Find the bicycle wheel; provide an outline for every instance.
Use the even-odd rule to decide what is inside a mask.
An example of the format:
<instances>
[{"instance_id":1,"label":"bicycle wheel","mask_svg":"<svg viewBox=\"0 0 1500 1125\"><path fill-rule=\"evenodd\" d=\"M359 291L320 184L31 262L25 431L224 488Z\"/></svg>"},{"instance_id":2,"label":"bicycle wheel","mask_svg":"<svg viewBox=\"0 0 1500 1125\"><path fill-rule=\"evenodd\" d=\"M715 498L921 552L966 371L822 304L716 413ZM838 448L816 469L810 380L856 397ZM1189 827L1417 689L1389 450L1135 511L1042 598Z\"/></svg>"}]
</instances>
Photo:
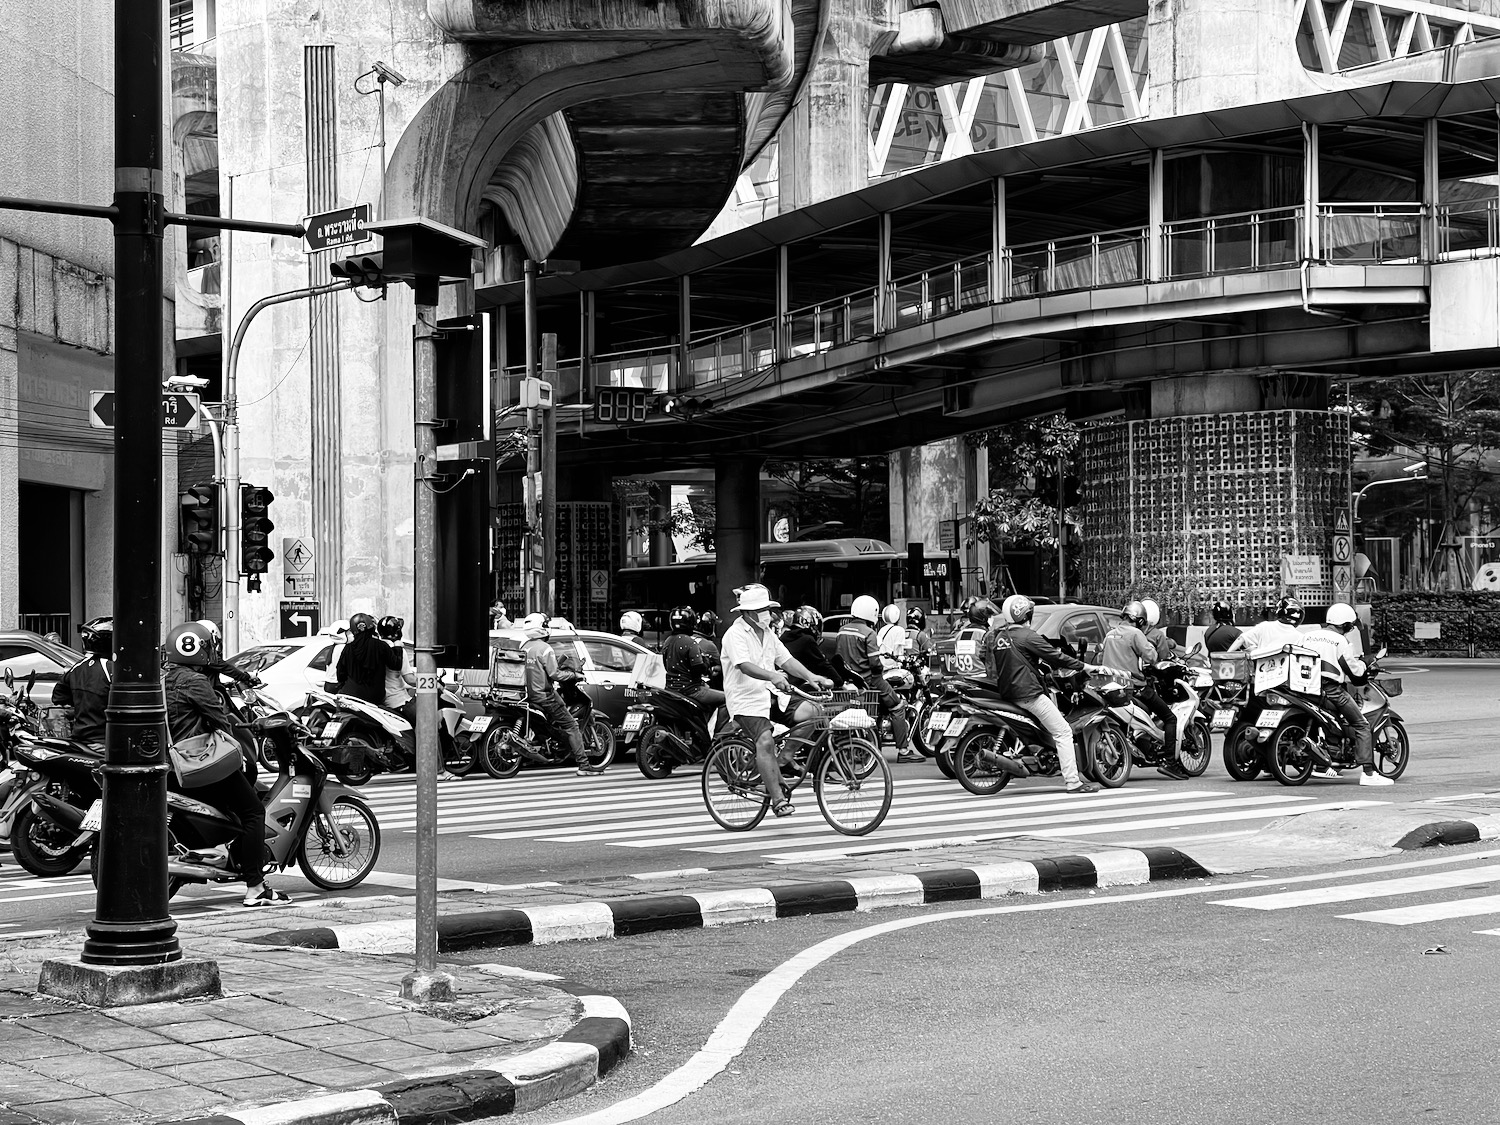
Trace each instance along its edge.
<instances>
[{"instance_id":1,"label":"bicycle wheel","mask_svg":"<svg viewBox=\"0 0 1500 1125\"><path fill-rule=\"evenodd\" d=\"M862 738L849 738L830 743L819 759L813 778L814 791L822 814L829 825L842 834L860 836L870 833L882 823L889 810L893 793L892 773L880 750L872 741Z\"/></svg>"},{"instance_id":2,"label":"bicycle wheel","mask_svg":"<svg viewBox=\"0 0 1500 1125\"><path fill-rule=\"evenodd\" d=\"M722 827L730 831L747 831L754 828L764 817L769 807L770 799L760 782L756 767L754 745L744 738L730 738L721 741L712 749L705 764L701 784L704 803L711 817Z\"/></svg>"}]
</instances>

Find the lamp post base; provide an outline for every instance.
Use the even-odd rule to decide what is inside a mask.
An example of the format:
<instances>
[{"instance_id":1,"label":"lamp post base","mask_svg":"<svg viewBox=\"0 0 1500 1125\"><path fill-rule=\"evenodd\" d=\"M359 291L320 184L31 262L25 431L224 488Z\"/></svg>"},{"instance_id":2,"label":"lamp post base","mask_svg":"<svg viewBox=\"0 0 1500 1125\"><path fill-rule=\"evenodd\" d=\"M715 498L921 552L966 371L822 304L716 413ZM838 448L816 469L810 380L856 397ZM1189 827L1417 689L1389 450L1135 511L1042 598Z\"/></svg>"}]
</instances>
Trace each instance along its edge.
<instances>
[{"instance_id":1,"label":"lamp post base","mask_svg":"<svg viewBox=\"0 0 1500 1125\"><path fill-rule=\"evenodd\" d=\"M198 997L216 997L222 994L218 962L208 959L179 959L168 963L145 966L116 966L89 964L76 960L49 960L43 964L38 991L42 994L94 1007L105 1008L181 1000Z\"/></svg>"}]
</instances>

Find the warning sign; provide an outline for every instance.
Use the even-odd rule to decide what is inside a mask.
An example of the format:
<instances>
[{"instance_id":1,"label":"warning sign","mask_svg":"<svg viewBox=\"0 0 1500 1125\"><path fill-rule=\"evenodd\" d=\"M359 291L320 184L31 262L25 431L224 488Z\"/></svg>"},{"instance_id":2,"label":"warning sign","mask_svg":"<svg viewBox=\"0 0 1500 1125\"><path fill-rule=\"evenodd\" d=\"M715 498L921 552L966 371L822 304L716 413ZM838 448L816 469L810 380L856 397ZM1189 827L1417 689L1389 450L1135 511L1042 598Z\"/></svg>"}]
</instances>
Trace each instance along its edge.
<instances>
[{"instance_id":1,"label":"warning sign","mask_svg":"<svg viewBox=\"0 0 1500 1125\"><path fill-rule=\"evenodd\" d=\"M1334 527L1335 534L1342 534L1347 535L1350 531L1350 521L1348 511L1342 509L1337 512Z\"/></svg>"},{"instance_id":2,"label":"warning sign","mask_svg":"<svg viewBox=\"0 0 1500 1125\"><path fill-rule=\"evenodd\" d=\"M1351 540L1348 534L1335 534L1332 540L1332 555L1334 563L1348 563L1351 559Z\"/></svg>"},{"instance_id":3,"label":"warning sign","mask_svg":"<svg viewBox=\"0 0 1500 1125\"><path fill-rule=\"evenodd\" d=\"M1351 588L1352 583L1351 566L1346 564L1335 564L1332 569L1333 577L1333 588L1336 596L1341 596L1348 594Z\"/></svg>"},{"instance_id":4,"label":"warning sign","mask_svg":"<svg viewBox=\"0 0 1500 1125\"><path fill-rule=\"evenodd\" d=\"M607 602L609 589L609 571L601 569L596 569L590 571L590 598L592 602Z\"/></svg>"}]
</instances>

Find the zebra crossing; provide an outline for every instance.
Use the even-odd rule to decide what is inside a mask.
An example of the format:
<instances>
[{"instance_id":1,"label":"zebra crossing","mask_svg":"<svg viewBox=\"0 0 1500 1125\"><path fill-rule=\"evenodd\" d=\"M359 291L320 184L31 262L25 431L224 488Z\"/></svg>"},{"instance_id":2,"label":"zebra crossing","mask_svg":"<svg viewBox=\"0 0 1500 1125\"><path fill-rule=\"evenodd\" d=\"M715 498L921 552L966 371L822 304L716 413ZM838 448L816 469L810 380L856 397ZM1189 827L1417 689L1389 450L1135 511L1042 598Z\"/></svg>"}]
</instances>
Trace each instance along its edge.
<instances>
[{"instance_id":1,"label":"zebra crossing","mask_svg":"<svg viewBox=\"0 0 1500 1125\"><path fill-rule=\"evenodd\" d=\"M767 819L749 833L726 833L711 820L704 806L697 773L655 781L618 769L597 779L579 780L569 771L524 773L513 779L451 779L439 785L438 833L499 842L523 841L600 845L636 850L671 849L722 855L758 854L771 862L806 862L898 848L903 850L1024 836L1086 838L1098 842L1139 844L1222 838L1253 830L1267 820L1314 810L1361 807L1384 802L1329 799L1332 790L1304 792L1231 785L1139 784L1085 798L1063 795L1054 779L1012 785L998 795L979 798L946 778L897 775L890 814L874 834L856 838L835 833L820 816L810 786L795 794L798 812L786 820ZM411 832L416 825L415 796L409 778L382 778L362 790L386 833ZM1142 838L1189 831L1198 835Z\"/></svg>"},{"instance_id":2,"label":"zebra crossing","mask_svg":"<svg viewBox=\"0 0 1500 1125\"><path fill-rule=\"evenodd\" d=\"M1482 862L1500 859L1500 851L1491 850L1455 857L1410 861L1329 874L1311 875L1278 880L1279 887L1333 879L1325 885L1307 885L1209 900L1209 905L1263 912L1331 909L1337 919L1397 927L1500 915L1500 893L1493 893L1500 882L1500 862ZM1484 936L1500 936L1500 927L1473 931Z\"/></svg>"}]
</instances>

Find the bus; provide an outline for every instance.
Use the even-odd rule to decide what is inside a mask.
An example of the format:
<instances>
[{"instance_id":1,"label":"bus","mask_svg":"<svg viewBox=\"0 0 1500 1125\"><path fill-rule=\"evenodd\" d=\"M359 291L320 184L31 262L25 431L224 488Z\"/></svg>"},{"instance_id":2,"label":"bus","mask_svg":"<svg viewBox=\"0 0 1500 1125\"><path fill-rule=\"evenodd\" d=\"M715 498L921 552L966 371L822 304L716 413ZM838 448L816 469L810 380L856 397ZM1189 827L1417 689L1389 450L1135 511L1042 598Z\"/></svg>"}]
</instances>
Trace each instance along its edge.
<instances>
[{"instance_id":1,"label":"bus","mask_svg":"<svg viewBox=\"0 0 1500 1125\"><path fill-rule=\"evenodd\" d=\"M760 578L775 600L788 609L808 603L826 614L845 612L857 595L871 594L883 605L899 597L907 556L897 553L888 542L858 537L761 544ZM674 606L687 605L701 612L716 606L716 557L712 552L693 555L670 565L625 567L616 573L620 606L661 616L660 621L650 621L653 628L665 628L665 615Z\"/></svg>"}]
</instances>

